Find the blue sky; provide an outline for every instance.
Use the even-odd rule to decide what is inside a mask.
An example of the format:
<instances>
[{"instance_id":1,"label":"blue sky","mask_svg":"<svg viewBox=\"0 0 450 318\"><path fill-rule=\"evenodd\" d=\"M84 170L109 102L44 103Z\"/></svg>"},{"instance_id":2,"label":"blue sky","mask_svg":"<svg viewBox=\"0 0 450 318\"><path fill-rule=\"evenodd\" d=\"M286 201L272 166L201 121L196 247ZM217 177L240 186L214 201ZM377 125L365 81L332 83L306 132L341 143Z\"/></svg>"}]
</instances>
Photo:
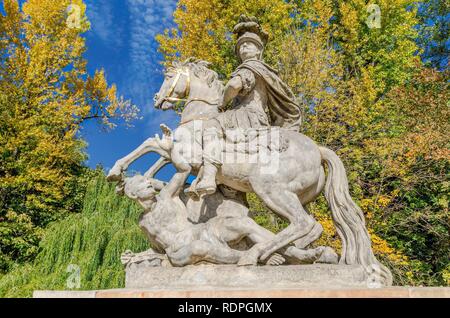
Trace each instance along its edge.
<instances>
[{"instance_id":1,"label":"blue sky","mask_svg":"<svg viewBox=\"0 0 450 318\"><path fill-rule=\"evenodd\" d=\"M119 94L130 100L140 108L143 119L133 122L134 127L126 128L122 125L109 132L103 132L95 122L85 124L81 132L82 136L89 144L87 150L89 157L87 164L91 167L101 164L107 170L113 165L116 160L126 155L137 147L147 138L160 133L159 124L164 122L173 128L177 126L178 116L173 111L163 112L153 108L153 96L159 89L163 80L161 62L162 57L157 51L158 45L154 39L155 35L162 32L165 28L173 26L172 16L177 0L87 0L87 15L91 23L91 30L85 34L88 50L86 56L89 71L92 75L96 69L105 68L108 82L117 84ZM143 172L147 169L157 160L158 156L153 154L144 157L131 166L130 170ZM166 181L174 172L173 167L168 166L158 176Z\"/></svg>"},{"instance_id":2,"label":"blue sky","mask_svg":"<svg viewBox=\"0 0 450 318\"><path fill-rule=\"evenodd\" d=\"M88 62L88 70L90 74L94 74L95 70L103 68L106 72L108 83L116 83L119 94L130 100L140 108L142 119L134 121L132 128L126 128L123 124L111 131L106 132L94 121L82 125L81 137L88 142L87 152L89 157L86 164L93 168L101 164L107 172L114 165L115 161L128 154L148 138L160 132L159 124L164 123L174 129L179 121L179 117L172 111L164 112L153 108L153 96L159 89L163 80L162 68L160 64L162 57L157 51L158 45L154 38L165 29L173 26L173 12L176 6L177 0L85 0L87 7L87 15L91 25L91 29L83 35L87 41L87 51L85 57ZM150 154L134 162L129 170L143 173L160 157L155 154ZM163 180L168 181L175 172L174 168L170 165L164 168L157 176ZM1 3L0 13L5 14ZM19 0L21 6L26 0Z\"/></svg>"}]
</instances>

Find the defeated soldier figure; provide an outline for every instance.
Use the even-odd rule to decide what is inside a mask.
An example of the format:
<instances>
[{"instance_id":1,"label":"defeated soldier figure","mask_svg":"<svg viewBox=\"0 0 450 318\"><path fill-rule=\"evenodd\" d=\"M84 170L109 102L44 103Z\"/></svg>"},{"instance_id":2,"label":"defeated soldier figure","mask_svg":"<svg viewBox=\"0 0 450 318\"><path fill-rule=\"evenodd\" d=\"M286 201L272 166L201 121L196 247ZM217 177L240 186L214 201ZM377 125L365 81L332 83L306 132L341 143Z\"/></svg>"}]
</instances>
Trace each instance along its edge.
<instances>
[{"instance_id":1,"label":"defeated soldier figure","mask_svg":"<svg viewBox=\"0 0 450 318\"><path fill-rule=\"evenodd\" d=\"M216 192L214 202L208 206L205 202L194 202L192 198L184 196L183 191L178 190L184 186L184 179L178 174L167 184L148 175L144 176L137 175L131 178L125 178L120 181L118 187L118 193L126 195L141 204L144 208L144 213L141 217L139 224L156 250L166 254L171 264L175 266L183 266L203 262L223 264L238 264L242 257L246 256L246 251L241 251L230 247L230 243L237 243L247 238L251 243L256 244L272 240L275 235L257 224L248 215L248 209L243 202L236 198L228 198L220 191ZM283 250L283 256L275 253L267 261L267 265L282 265L287 259L294 264L320 262L327 263L337 263L338 258L336 253L329 247L320 247L308 250L302 250L291 246ZM211 217L203 223L193 223L199 219L200 214ZM145 252L135 259L142 262ZM127 261L131 258L130 252L126 256ZM153 250L148 255L155 258ZM214 211L197 211L209 209Z\"/></svg>"}]
</instances>

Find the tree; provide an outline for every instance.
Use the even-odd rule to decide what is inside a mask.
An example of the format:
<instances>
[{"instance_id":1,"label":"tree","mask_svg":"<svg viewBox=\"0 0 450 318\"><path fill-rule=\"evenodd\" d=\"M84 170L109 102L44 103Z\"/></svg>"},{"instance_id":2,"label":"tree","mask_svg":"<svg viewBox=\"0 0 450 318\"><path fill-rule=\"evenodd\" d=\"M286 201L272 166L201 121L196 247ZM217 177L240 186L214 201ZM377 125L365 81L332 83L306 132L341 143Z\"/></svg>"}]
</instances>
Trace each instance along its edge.
<instances>
[{"instance_id":1,"label":"tree","mask_svg":"<svg viewBox=\"0 0 450 318\"><path fill-rule=\"evenodd\" d=\"M192 56L211 62L216 71L224 76L229 76L238 64L234 54L235 37L232 31L242 13L251 16L257 16L263 26L271 35L272 42L265 51L265 57L268 62L276 62L277 53L282 36L292 23L290 16L292 5L283 0L236 0L232 1L226 0L198 1L194 0L180 0L174 13L174 21L178 27L167 31L163 34L156 37L160 45L159 50L164 56L164 60L166 65L176 59L183 60Z\"/></svg>"},{"instance_id":2,"label":"tree","mask_svg":"<svg viewBox=\"0 0 450 318\"><path fill-rule=\"evenodd\" d=\"M398 284L448 285L449 257L448 234L450 230L448 211L446 173L448 166L448 74L425 69L415 55L419 50L414 43L416 18L407 2L391 3L388 11L382 9L382 29L374 32L382 39L381 45L370 40L373 29L366 28L365 21L357 19L361 23L326 23L340 20L333 18L337 9L347 6L325 5L327 1L312 1L316 5L310 8L305 0L299 29L293 39L286 43L285 48L295 48L280 57L287 62L285 79L300 83L298 92L306 97L307 110L306 133L314 139L335 149L343 159L347 168L353 194L363 209L371 232L375 251L393 269ZM323 200L309 208L322 220L323 225L330 225ZM324 226L326 232L322 243L333 244L334 234L332 226ZM358 35L355 39L335 36L346 33ZM352 20L353 11L340 19ZM383 31L383 23L387 23L387 29ZM401 18L405 23L395 24Z\"/></svg>"},{"instance_id":3,"label":"tree","mask_svg":"<svg viewBox=\"0 0 450 318\"><path fill-rule=\"evenodd\" d=\"M449 14L449 5L447 1L431 0L427 0L420 3L418 14L420 21L418 42L423 52L422 54L422 58L429 66L439 69L443 69L448 68L450 51L449 46L450 29Z\"/></svg>"},{"instance_id":4,"label":"tree","mask_svg":"<svg viewBox=\"0 0 450 318\"><path fill-rule=\"evenodd\" d=\"M12 261L25 261L33 258L36 254L43 227L50 222L79 209L83 190L78 188L85 170L82 165L85 158L83 150L85 143L78 135L80 124L89 119L97 119L107 127L114 127L113 119L120 118L129 121L136 116L137 108L117 96L116 86L108 86L103 70L97 71L94 76L88 75L83 54L86 49L85 40L81 35L89 29L89 24L85 16L85 4L80 0L29 0L23 4L22 11L17 0L4 0L3 4L6 15L0 15L0 115L2 119L0 126L0 247L1 268L6 269Z\"/></svg>"},{"instance_id":5,"label":"tree","mask_svg":"<svg viewBox=\"0 0 450 318\"><path fill-rule=\"evenodd\" d=\"M308 1L296 1L300 19L326 28L335 49L343 55L346 78L369 76L374 82L375 96L379 97L396 85L400 84L409 78L417 60L415 53L419 50L415 41L417 37L417 31L414 27L418 22L416 15L416 1L409 0L377 1L376 6L370 5L364 0L310 0ZM373 23L374 19L379 19L379 25Z\"/></svg>"},{"instance_id":6,"label":"tree","mask_svg":"<svg viewBox=\"0 0 450 318\"><path fill-rule=\"evenodd\" d=\"M401 250L413 260L417 271L413 273L418 282L425 284L450 285L450 220L448 196L449 191L448 176L450 165L450 155L448 137L450 126L448 119L450 115L448 106L449 94L448 71L441 72L418 65L418 72L410 82L391 91L385 103L385 108L391 115L388 127L391 137L379 140L380 144L374 146L371 153L378 152L380 147L387 149L388 153L380 163L384 167L379 197L385 199L384 206L379 213L380 218L387 224L384 228L385 235L396 248Z\"/></svg>"}]
</instances>

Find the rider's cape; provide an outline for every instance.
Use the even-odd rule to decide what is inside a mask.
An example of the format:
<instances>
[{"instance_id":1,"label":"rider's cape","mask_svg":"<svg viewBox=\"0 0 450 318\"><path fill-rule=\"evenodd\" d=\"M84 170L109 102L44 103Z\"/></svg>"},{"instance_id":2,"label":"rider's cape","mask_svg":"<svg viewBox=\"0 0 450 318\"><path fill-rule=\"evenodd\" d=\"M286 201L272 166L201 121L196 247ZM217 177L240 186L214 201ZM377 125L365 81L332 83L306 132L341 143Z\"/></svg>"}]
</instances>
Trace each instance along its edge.
<instances>
[{"instance_id":1,"label":"rider's cape","mask_svg":"<svg viewBox=\"0 0 450 318\"><path fill-rule=\"evenodd\" d=\"M298 131L301 124L301 109L299 105L296 101L295 96L290 89L278 76L276 70L259 60L252 59L244 62L238 67L235 73L242 69L249 69L263 80L266 86L268 98L268 107L272 125L294 130Z\"/></svg>"}]
</instances>

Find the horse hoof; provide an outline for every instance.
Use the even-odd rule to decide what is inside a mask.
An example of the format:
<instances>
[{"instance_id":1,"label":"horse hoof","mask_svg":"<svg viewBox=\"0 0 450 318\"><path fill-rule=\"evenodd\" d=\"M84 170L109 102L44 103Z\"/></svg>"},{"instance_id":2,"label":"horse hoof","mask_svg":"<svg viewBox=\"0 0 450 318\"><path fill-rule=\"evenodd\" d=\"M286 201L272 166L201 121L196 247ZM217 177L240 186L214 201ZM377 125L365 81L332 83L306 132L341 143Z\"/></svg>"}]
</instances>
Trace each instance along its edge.
<instances>
[{"instance_id":1,"label":"horse hoof","mask_svg":"<svg viewBox=\"0 0 450 318\"><path fill-rule=\"evenodd\" d=\"M196 192L199 196L200 197L205 197L209 195L211 195L215 193L217 188L215 187L211 187L205 188L198 187L196 188Z\"/></svg>"},{"instance_id":2,"label":"horse hoof","mask_svg":"<svg viewBox=\"0 0 450 318\"><path fill-rule=\"evenodd\" d=\"M106 178L108 180L106 181L112 182L121 181L122 179L122 170L118 167L114 166L109 172Z\"/></svg>"},{"instance_id":3,"label":"horse hoof","mask_svg":"<svg viewBox=\"0 0 450 318\"><path fill-rule=\"evenodd\" d=\"M184 193L192 199L195 200L200 199L200 195L194 190L196 189L191 189L191 187L190 187L186 189L185 188Z\"/></svg>"}]
</instances>

